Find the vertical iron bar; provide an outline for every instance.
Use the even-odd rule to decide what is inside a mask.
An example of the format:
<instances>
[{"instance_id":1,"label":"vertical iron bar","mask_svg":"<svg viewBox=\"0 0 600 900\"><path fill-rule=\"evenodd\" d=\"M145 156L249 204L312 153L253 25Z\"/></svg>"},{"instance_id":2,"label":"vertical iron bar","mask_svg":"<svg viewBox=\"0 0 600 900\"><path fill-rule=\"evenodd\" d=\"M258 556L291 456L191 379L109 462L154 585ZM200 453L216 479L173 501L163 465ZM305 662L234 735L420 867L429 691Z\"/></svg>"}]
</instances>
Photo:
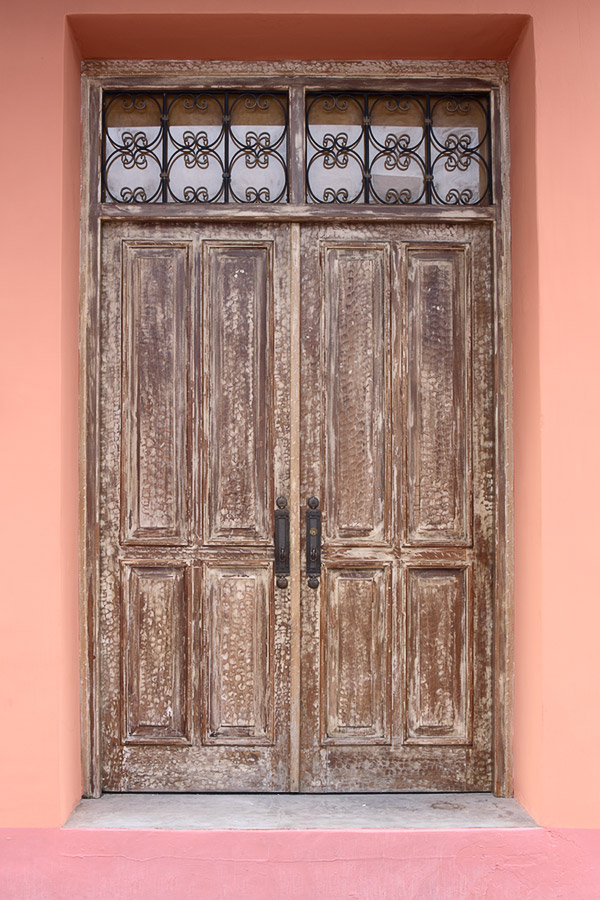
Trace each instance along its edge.
<instances>
[{"instance_id":1,"label":"vertical iron bar","mask_svg":"<svg viewBox=\"0 0 600 900\"><path fill-rule=\"evenodd\" d=\"M162 194L162 202L167 203L167 181L168 159L168 128L167 124L168 116L168 104L167 93L163 92L162 114L161 118L162 138L162 167L161 178L162 184L161 188Z\"/></svg>"},{"instance_id":2,"label":"vertical iron bar","mask_svg":"<svg viewBox=\"0 0 600 900\"><path fill-rule=\"evenodd\" d=\"M314 101L314 97L305 94L304 115L304 175L305 189L303 201L305 203L309 202L309 186L308 164L309 142L309 102L311 106Z\"/></svg>"},{"instance_id":3,"label":"vertical iron bar","mask_svg":"<svg viewBox=\"0 0 600 900\"><path fill-rule=\"evenodd\" d=\"M365 93L363 96L364 107L363 112L364 149L364 162L365 172L363 181L364 185L365 202L367 205L370 201L370 189L369 152L369 94Z\"/></svg>"},{"instance_id":4,"label":"vertical iron bar","mask_svg":"<svg viewBox=\"0 0 600 900\"><path fill-rule=\"evenodd\" d=\"M432 128L430 94L426 93L425 138L425 168L426 172L425 181L425 194L426 204L432 204L432 185L433 175L431 165L431 150Z\"/></svg>"},{"instance_id":5,"label":"vertical iron bar","mask_svg":"<svg viewBox=\"0 0 600 900\"><path fill-rule=\"evenodd\" d=\"M487 134L487 141L488 163L487 167L488 187L488 204L493 205L493 171L492 152L493 146L491 128L491 103L492 95L490 91L485 99Z\"/></svg>"},{"instance_id":6,"label":"vertical iron bar","mask_svg":"<svg viewBox=\"0 0 600 900\"><path fill-rule=\"evenodd\" d=\"M290 175L290 167L291 151L289 127L290 103L290 93L288 90L287 95L284 95L285 100L284 105L284 126L286 153L284 158L285 162L285 195L284 193L285 202L289 202L290 192L290 185L289 181Z\"/></svg>"},{"instance_id":7,"label":"vertical iron bar","mask_svg":"<svg viewBox=\"0 0 600 900\"><path fill-rule=\"evenodd\" d=\"M100 186L101 202L106 202L106 181L105 177L106 155L106 101L109 94L101 93L102 110L101 114L102 124L102 141L101 152L102 156L101 161Z\"/></svg>"},{"instance_id":8,"label":"vertical iron bar","mask_svg":"<svg viewBox=\"0 0 600 900\"><path fill-rule=\"evenodd\" d=\"M229 100L229 92L225 90L224 109L224 118L225 132L224 136L225 140L224 147L225 164L224 181L224 201L225 203L229 202L229 184L230 172L229 167L230 163L229 156L229 135L230 123Z\"/></svg>"}]
</instances>

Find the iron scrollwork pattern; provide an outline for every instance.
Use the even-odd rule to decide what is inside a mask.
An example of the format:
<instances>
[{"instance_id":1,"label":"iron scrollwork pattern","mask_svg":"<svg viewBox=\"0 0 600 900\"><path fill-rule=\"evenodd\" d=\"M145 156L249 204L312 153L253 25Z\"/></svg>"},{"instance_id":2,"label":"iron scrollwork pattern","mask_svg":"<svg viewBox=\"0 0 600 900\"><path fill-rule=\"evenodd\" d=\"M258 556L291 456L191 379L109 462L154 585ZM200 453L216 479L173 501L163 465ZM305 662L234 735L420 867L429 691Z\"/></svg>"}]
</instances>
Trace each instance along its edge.
<instances>
[{"instance_id":1,"label":"iron scrollwork pattern","mask_svg":"<svg viewBox=\"0 0 600 900\"><path fill-rule=\"evenodd\" d=\"M286 202L288 198L288 97L283 93L239 91L121 92L106 92L103 97L101 195L102 202L133 203L246 203L269 204Z\"/></svg>"},{"instance_id":2,"label":"iron scrollwork pattern","mask_svg":"<svg viewBox=\"0 0 600 900\"><path fill-rule=\"evenodd\" d=\"M489 96L484 94L321 92L307 95L306 108L306 181L308 202L353 204L362 203L390 204L481 205L493 204Z\"/></svg>"}]
</instances>

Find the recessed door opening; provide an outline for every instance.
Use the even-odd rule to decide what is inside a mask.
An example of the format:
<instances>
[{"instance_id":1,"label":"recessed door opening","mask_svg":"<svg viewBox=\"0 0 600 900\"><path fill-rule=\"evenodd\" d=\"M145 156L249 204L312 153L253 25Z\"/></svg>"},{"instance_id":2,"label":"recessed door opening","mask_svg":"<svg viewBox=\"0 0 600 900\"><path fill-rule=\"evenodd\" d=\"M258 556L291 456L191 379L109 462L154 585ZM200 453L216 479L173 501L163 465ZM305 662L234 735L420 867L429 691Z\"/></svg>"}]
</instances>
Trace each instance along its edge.
<instances>
[{"instance_id":1,"label":"recessed door opening","mask_svg":"<svg viewBox=\"0 0 600 900\"><path fill-rule=\"evenodd\" d=\"M455 64L439 64L436 81L398 75L359 82L347 63L333 77L301 63L292 83L272 65L244 74L178 72L175 62L147 86L95 72L92 62L84 79L89 134L104 129L101 159L90 151L85 174L83 332L86 338L83 432L84 558L84 758L91 797L105 791L354 793L456 791L511 793L507 572L505 351L508 293L504 255L507 204L503 179L505 74L461 74Z\"/></svg>"}]
</instances>

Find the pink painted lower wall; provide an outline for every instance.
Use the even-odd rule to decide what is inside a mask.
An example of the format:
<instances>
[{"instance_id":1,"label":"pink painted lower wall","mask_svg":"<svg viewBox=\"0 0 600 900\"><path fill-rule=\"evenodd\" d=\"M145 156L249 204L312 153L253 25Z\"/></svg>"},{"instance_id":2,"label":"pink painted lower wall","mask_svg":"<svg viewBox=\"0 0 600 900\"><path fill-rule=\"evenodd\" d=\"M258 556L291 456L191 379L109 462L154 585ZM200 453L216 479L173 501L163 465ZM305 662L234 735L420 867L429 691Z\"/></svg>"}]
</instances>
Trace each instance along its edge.
<instances>
[{"instance_id":1,"label":"pink painted lower wall","mask_svg":"<svg viewBox=\"0 0 600 900\"><path fill-rule=\"evenodd\" d=\"M525 829L450 831L295 831L291 832L229 831L197 832L25 829L0 831L0 895L3 900L173 900L393 900L573 900L596 900L600 895L600 831Z\"/></svg>"},{"instance_id":2,"label":"pink painted lower wall","mask_svg":"<svg viewBox=\"0 0 600 900\"><path fill-rule=\"evenodd\" d=\"M200 14L194 0L129 0L126 19L119 0L25 0L5 5L0 43L0 97L9 139L0 142L3 215L0 219L2 294L0 301L0 542L2 581L0 612L0 825L49 827L63 822L80 795L77 609L77 313L79 137L79 56L173 56L266 58L426 57L484 56L510 59L511 82L514 303L515 445L515 791L526 808L544 825L600 828L600 781L597 774L600 607L600 588L594 576L600 484L596 474L600 430L595 405L600 392L600 365L596 339L600 329L600 269L596 263L600 226L593 201L599 194L600 169L589 161L600 139L596 63L600 48L600 4L578 0L485 0L476 0L370 0L275 0L255 0L250 14L244 0L205 0Z\"/></svg>"}]
</instances>

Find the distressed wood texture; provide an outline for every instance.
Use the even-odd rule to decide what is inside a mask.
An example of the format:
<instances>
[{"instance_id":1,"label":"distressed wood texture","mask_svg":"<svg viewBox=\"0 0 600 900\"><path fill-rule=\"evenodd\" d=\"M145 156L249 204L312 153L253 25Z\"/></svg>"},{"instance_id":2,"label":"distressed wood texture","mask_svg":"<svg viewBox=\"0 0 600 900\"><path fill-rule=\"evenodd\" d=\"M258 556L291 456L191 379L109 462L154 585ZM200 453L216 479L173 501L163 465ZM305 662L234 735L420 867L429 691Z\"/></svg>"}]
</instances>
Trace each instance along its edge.
<instances>
[{"instance_id":1,"label":"distressed wood texture","mask_svg":"<svg viewBox=\"0 0 600 900\"><path fill-rule=\"evenodd\" d=\"M324 395L326 421L325 434L327 463L326 499L329 533L333 540L358 539L382 542L386 536L386 466L388 459L385 424L386 402L386 354L382 351L386 341L387 274L389 270L386 247L360 246L357 241L353 246L324 247L322 262L326 303L323 308L325 338Z\"/></svg>"},{"instance_id":2,"label":"distressed wood texture","mask_svg":"<svg viewBox=\"0 0 600 900\"><path fill-rule=\"evenodd\" d=\"M116 223L104 225L102 245L100 407L100 676L103 790L113 791L229 791L289 789L289 599L286 591L273 589L273 496L289 496L289 227L284 225L216 225Z\"/></svg>"},{"instance_id":3,"label":"distressed wood texture","mask_svg":"<svg viewBox=\"0 0 600 900\"><path fill-rule=\"evenodd\" d=\"M327 585L323 592L322 629L322 671L325 679L322 698L322 744L367 744L388 742L387 698L389 658L389 608L388 587L385 569L367 570L345 569L327 571Z\"/></svg>"},{"instance_id":4,"label":"distressed wood texture","mask_svg":"<svg viewBox=\"0 0 600 900\"><path fill-rule=\"evenodd\" d=\"M189 333L189 246L174 243L151 246L130 242L123 245L123 357L123 408L126 418L123 429L121 526L123 543L187 544L188 514L188 385L187 380Z\"/></svg>"},{"instance_id":5,"label":"distressed wood texture","mask_svg":"<svg viewBox=\"0 0 600 900\"><path fill-rule=\"evenodd\" d=\"M315 225L304 229L302 267L302 415L301 493L323 497L323 569L320 589L312 591L303 578L301 785L307 791L491 790L492 780L492 692L494 456L494 379L492 229L483 224L410 223L371 225Z\"/></svg>"},{"instance_id":6,"label":"distressed wood texture","mask_svg":"<svg viewBox=\"0 0 600 900\"><path fill-rule=\"evenodd\" d=\"M471 444L470 323L467 313L467 296L468 248L422 250L409 247L407 251L407 357L406 490L407 542L417 544L470 544L471 483Z\"/></svg>"},{"instance_id":7,"label":"distressed wood texture","mask_svg":"<svg viewBox=\"0 0 600 900\"><path fill-rule=\"evenodd\" d=\"M207 382L205 431L208 451L205 455L207 540L211 542L271 542L271 473L272 457L270 453L268 396L272 388L269 283L270 259L269 246L242 246L207 242L204 247L205 309L205 355L208 372Z\"/></svg>"},{"instance_id":8,"label":"distressed wood texture","mask_svg":"<svg viewBox=\"0 0 600 900\"><path fill-rule=\"evenodd\" d=\"M324 89L332 84L343 89L355 79L359 88L364 82L381 81L389 85L391 80L396 89L404 89L403 78L408 86L421 85L431 88L432 78L440 89L457 83L462 90L465 84L480 87L486 82L490 85L508 81L508 64L503 60L417 60L409 59L327 60L134 60L83 60L82 72L89 76L101 78L106 86L121 88L157 83L187 88L188 84L214 88L214 80L239 84L243 87L262 86L270 80L287 87L292 80L301 84L307 81Z\"/></svg>"},{"instance_id":9,"label":"distressed wood texture","mask_svg":"<svg viewBox=\"0 0 600 900\"><path fill-rule=\"evenodd\" d=\"M205 708L205 742L217 744L242 744L271 743L272 637L271 632L272 606L271 573L269 568L224 568L207 567L204 597L204 636L203 659L207 689L204 696Z\"/></svg>"},{"instance_id":10,"label":"distressed wood texture","mask_svg":"<svg viewBox=\"0 0 600 900\"><path fill-rule=\"evenodd\" d=\"M121 580L123 647L124 655L122 671L123 721L123 743L189 743L189 703L190 695L188 682L190 646L189 586L187 582L185 566L145 566L127 564L123 567Z\"/></svg>"},{"instance_id":11,"label":"distressed wood texture","mask_svg":"<svg viewBox=\"0 0 600 900\"><path fill-rule=\"evenodd\" d=\"M472 690L471 609L467 571L463 569L426 569L408 568L406 572L407 595L406 610L406 708L405 741L412 744L467 744L471 742L471 694Z\"/></svg>"}]
</instances>

